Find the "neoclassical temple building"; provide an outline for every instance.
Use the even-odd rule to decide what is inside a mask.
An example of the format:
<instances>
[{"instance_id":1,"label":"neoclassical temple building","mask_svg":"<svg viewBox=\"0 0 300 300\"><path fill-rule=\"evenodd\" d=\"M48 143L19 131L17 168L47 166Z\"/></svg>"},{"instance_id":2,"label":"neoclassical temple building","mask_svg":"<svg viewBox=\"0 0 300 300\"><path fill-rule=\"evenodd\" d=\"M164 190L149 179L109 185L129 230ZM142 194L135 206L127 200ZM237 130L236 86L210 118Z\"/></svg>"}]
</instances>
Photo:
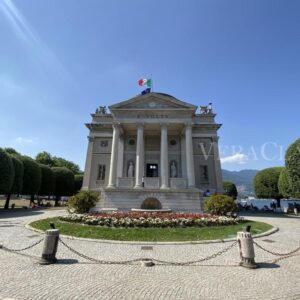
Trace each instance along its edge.
<instances>
[{"instance_id":1,"label":"neoclassical temple building","mask_svg":"<svg viewBox=\"0 0 300 300\"><path fill-rule=\"evenodd\" d=\"M110 113L107 113L105 107L98 108L92 116L92 122L85 125L90 129L83 185L83 190L100 191L99 201L95 209L114 208L129 210L133 208L161 207L165 209L180 210L203 210L203 204L202 200L203 192L222 192L222 179L218 148L218 138L217 131L221 125L215 123L215 115L210 106L201 107L197 114L197 107L167 94L152 92L109 106Z\"/></svg>"}]
</instances>

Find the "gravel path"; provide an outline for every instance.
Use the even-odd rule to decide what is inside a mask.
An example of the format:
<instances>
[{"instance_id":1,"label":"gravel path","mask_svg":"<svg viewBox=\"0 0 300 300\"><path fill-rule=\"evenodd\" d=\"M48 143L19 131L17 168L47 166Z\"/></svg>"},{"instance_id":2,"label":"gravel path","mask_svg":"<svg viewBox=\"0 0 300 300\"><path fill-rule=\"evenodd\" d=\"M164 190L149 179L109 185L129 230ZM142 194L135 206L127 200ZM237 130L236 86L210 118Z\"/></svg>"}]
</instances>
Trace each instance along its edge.
<instances>
[{"instance_id":1,"label":"gravel path","mask_svg":"<svg viewBox=\"0 0 300 300\"><path fill-rule=\"evenodd\" d=\"M243 268L238 266L239 259L237 245L225 253L211 260L191 266L170 266L157 264L153 267L142 267L139 262L128 265L122 265L97 264L77 256L60 244L57 256L59 262L53 265L43 266L36 263L37 259L41 254L42 244L23 252L31 256L20 255L0 250L0 274L1 278L0 293L0 299L101 299L300 299L300 250L295 256L275 261L276 257L255 247L256 259L261 268L253 270ZM141 245L121 243L119 244L96 241L73 240L64 238L65 242L78 251L95 258L112 261L120 261L146 257L169 261L182 262L197 260L227 248L232 242L223 243L203 244L161 245L153 244L153 250L142 250ZM42 237L38 234L25 228L24 225L34 220L61 215L63 211L50 210L46 211L32 211L0 213L0 242L10 248L21 248L34 243ZM267 222L280 228L278 232L269 236L256 239L258 243L269 249L279 252L287 252L296 248L300 245L300 218L292 217L251 217L249 219Z\"/></svg>"}]
</instances>

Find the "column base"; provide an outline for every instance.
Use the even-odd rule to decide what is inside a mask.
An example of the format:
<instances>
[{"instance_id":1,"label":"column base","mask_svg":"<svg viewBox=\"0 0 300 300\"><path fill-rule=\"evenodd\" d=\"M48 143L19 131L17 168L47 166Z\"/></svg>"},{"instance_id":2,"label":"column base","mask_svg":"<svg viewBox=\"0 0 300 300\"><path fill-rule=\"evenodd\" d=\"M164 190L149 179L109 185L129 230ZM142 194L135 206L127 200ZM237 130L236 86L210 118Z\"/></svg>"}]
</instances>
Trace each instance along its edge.
<instances>
[{"instance_id":1,"label":"column base","mask_svg":"<svg viewBox=\"0 0 300 300\"><path fill-rule=\"evenodd\" d=\"M142 189L145 188L141 185L136 185L135 184L134 189Z\"/></svg>"},{"instance_id":2,"label":"column base","mask_svg":"<svg viewBox=\"0 0 300 300\"><path fill-rule=\"evenodd\" d=\"M163 185L159 188L162 189L170 189L170 187L165 185Z\"/></svg>"},{"instance_id":3,"label":"column base","mask_svg":"<svg viewBox=\"0 0 300 300\"><path fill-rule=\"evenodd\" d=\"M109 185L108 184L107 189L115 189L117 187L114 185Z\"/></svg>"}]
</instances>

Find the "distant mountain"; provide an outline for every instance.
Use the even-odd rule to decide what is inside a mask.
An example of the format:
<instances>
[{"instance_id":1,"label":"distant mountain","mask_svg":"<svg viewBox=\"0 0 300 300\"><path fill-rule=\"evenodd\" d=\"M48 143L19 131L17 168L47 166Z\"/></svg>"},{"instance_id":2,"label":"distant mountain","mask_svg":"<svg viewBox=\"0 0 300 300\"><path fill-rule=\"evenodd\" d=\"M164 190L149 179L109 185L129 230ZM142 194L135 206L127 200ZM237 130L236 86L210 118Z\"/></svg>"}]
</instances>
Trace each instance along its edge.
<instances>
[{"instance_id":1,"label":"distant mountain","mask_svg":"<svg viewBox=\"0 0 300 300\"><path fill-rule=\"evenodd\" d=\"M234 183L237 187L239 191L240 192L248 194L253 193L253 189L252 182L254 177L259 170L251 170L231 171L222 169L223 182L224 181L230 181Z\"/></svg>"}]
</instances>

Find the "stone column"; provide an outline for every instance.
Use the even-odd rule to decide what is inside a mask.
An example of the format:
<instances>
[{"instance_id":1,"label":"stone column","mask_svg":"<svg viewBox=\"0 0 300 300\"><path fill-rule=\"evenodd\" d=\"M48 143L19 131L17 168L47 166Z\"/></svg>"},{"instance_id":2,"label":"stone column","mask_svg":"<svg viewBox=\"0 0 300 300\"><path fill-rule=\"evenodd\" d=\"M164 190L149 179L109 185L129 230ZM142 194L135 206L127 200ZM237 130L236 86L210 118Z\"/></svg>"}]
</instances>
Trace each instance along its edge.
<instances>
[{"instance_id":1,"label":"stone column","mask_svg":"<svg viewBox=\"0 0 300 300\"><path fill-rule=\"evenodd\" d=\"M135 175L135 188L142 188L142 179L144 175L144 131L143 124L138 124L137 129L137 136L136 155Z\"/></svg>"},{"instance_id":2,"label":"stone column","mask_svg":"<svg viewBox=\"0 0 300 300\"><path fill-rule=\"evenodd\" d=\"M218 137L216 136L214 136L210 139L212 139L213 149L214 164L215 168L216 180L216 192L222 193L223 191L223 186L222 175L220 159L219 155L218 142Z\"/></svg>"},{"instance_id":3,"label":"stone column","mask_svg":"<svg viewBox=\"0 0 300 300\"><path fill-rule=\"evenodd\" d=\"M82 188L82 190L89 190L91 184L90 182L91 178L90 178L92 173L91 171L93 155L93 149L95 137L88 137L89 142L88 143L88 147L86 159L84 176Z\"/></svg>"},{"instance_id":4,"label":"stone column","mask_svg":"<svg viewBox=\"0 0 300 300\"><path fill-rule=\"evenodd\" d=\"M124 166L123 168L124 152L124 137L122 136L121 135L119 139L118 150L118 160L117 175L118 179L119 177L123 177L123 172Z\"/></svg>"},{"instance_id":5,"label":"stone column","mask_svg":"<svg viewBox=\"0 0 300 300\"><path fill-rule=\"evenodd\" d=\"M109 177L108 188L115 188L116 186L117 165L118 159L118 146L119 136L120 132L119 125L115 124L113 124L113 133L112 146L111 153L110 168Z\"/></svg>"},{"instance_id":6,"label":"stone column","mask_svg":"<svg viewBox=\"0 0 300 300\"><path fill-rule=\"evenodd\" d=\"M194 164L193 152L192 135L192 128L191 124L186 124L185 130L186 150L186 164L187 172L188 186L189 188L193 188L195 187L195 183Z\"/></svg>"},{"instance_id":7,"label":"stone column","mask_svg":"<svg viewBox=\"0 0 300 300\"><path fill-rule=\"evenodd\" d=\"M161 184L161 188L168 188L169 186L169 169L168 150L168 129L166 124L162 124L161 127L161 135L160 162L160 168Z\"/></svg>"}]
</instances>

